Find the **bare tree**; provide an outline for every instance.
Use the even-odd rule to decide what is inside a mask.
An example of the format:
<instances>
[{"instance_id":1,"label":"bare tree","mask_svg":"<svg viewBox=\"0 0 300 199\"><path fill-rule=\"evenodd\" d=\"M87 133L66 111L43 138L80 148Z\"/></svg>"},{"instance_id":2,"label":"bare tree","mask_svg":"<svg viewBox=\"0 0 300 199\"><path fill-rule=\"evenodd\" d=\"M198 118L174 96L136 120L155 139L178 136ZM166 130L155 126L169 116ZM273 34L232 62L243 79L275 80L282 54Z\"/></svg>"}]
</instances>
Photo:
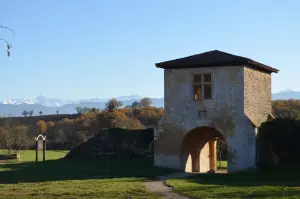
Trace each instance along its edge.
<instances>
[{"instance_id":1,"label":"bare tree","mask_svg":"<svg viewBox=\"0 0 300 199\"><path fill-rule=\"evenodd\" d=\"M34 111L32 110L31 109L28 113L30 117L33 115Z\"/></svg>"},{"instance_id":2,"label":"bare tree","mask_svg":"<svg viewBox=\"0 0 300 199\"><path fill-rule=\"evenodd\" d=\"M10 50L12 47L12 45L5 39L0 37L0 40L4 41L6 43L7 47L7 55L10 56ZM7 27L0 25L1 30L2 29L5 29L12 32L14 36L14 31L11 29Z\"/></svg>"},{"instance_id":3,"label":"bare tree","mask_svg":"<svg viewBox=\"0 0 300 199\"><path fill-rule=\"evenodd\" d=\"M39 115L42 116L43 114L43 112L41 111L39 111Z\"/></svg>"},{"instance_id":4,"label":"bare tree","mask_svg":"<svg viewBox=\"0 0 300 199\"><path fill-rule=\"evenodd\" d=\"M2 150L8 154L17 154L22 150L26 148L28 143L27 137L26 135L28 131L28 128L24 126L13 126L11 127L7 128L0 127L0 147Z\"/></svg>"},{"instance_id":5,"label":"bare tree","mask_svg":"<svg viewBox=\"0 0 300 199\"><path fill-rule=\"evenodd\" d=\"M58 115L59 114L59 110L56 110L56 114Z\"/></svg>"}]
</instances>

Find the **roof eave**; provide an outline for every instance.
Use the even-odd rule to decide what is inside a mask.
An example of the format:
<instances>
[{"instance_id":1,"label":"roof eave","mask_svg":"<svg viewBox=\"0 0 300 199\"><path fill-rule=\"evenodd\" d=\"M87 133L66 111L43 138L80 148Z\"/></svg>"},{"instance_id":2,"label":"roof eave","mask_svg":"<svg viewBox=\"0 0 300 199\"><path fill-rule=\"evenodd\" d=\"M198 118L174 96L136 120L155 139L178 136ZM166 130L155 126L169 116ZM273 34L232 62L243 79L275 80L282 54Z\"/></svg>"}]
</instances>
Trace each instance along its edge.
<instances>
[{"instance_id":1,"label":"roof eave","mask_svg":"<svg viewBox=\"0 0 300 199\"><path fill-rule=\"evenodd\" d=\"M172 69L189 68L196 68L212 67L229 66L236 66L243 65L246 63L242 62L237 62L227 63L219 62L221 63L207 64L193 64L187 65L189 64L181 65L176 65L168 64L164 62L160 63L157 63L155 64L157 68L168 69Z\"/></svg>"},{"instance_id":2,"label":"roof eave","mask_svg":"<svg viewBox=\"0 0 300 199\"><path fill-rule=\"evenodd\" d=\"M273 73L278 73L279 71L278 69L265 65L258 62L249 61L247 64L248 65L251 67L253 67L257 69L258 70L262 70L269 73L275 72Z\"/></svg>"},{"instance_id":3,"label":"roof eave","mask_svg":"<svg viewBox=\"0 0 300 199\"><path fill-rule=\"evenodd\" d=\"M258 62L252 61L238 61L227 63L223 63L205 64L200 64L181 65L177 65L173 64L168 61L164 62L157 63L155 64L157 68L168 69L175 69L188 68L207 67L229 66L249 65L250 66L259 69L257 70L262 70L269 73L275 72L273 73L278 73L279 71L278 69L265 65Z\"/></svg>"}]
</instances>

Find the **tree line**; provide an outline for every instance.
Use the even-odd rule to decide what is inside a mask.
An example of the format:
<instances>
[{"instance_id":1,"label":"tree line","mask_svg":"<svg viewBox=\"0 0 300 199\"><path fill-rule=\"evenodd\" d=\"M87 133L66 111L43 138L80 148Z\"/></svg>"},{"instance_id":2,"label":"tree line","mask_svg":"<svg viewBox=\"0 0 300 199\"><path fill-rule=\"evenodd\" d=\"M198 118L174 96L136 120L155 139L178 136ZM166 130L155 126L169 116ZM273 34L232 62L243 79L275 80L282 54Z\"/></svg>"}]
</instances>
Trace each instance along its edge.
<instances>
[{"instance_id":1,"label":"tree line","mask_svg":"<svg viewBox=\"0 0 300 199\"><path fill-rule=\"evenodd\" d=\"M24 110L21 114L25 117L29 117L27 116L32 117L34 113L34 111L33 110L27 111L28 110ZM41 116L43 115L43 111L39 111L38 113L40 117ZM59 110L56 110L56 114L59 114Z\"/></svg>"},{"instance_id":2,"label":"tree line","mask_svg":"<svg viewBox=\"0 0 300 199\"><path fill-rule=\"evenodd\" d=\"M39 134L45 134L47 137L47 149L72 149L88 139L96 135L104 129L113 128L138 129L142 129L155 126L160 118L163 116L163 108L152 107L152 102L150 98L144 98L139 101L133 103L129 106L123 106L123 103L114 98L108 101L104 109L102 110L94 108L81 107L77 107L76 110L78 114L78 117L74 119L65 118L59 121L47 121L41 120L37 121L35 125L28 125L20 124L18 121L8 118L5 123L0 129L0 138L2 141L0 148L13 148L12 145L7 144L14 138L20 138L22 141L15 139L14 143L22 143L22 148L34 148L34 138ZM20 148L10 151L14 151Z\"/></svg>"},{"instance_id":3,"label":"tree line","mask_svg":"<svg viewBox=\"0 0 300 199\"><path fill-rule=\"evenodd\" d=\"M114 98L109 100L103 110L94 108L80 107L75 108L78 114L70 118L66 118L55 121L45 121L41 119L34 123L30 124L25 124L10 118L6 119L4 124L0 128L0 148L7 149L12 152L27 148L34 148L35 144L34 138L39 134L43 134L47 136L47 149L71 149L75 147L107 129L113 128L136 129L142 129L154 127L163 115L163 108L152 107L152 100L147 97L133 103L129 106L123 106L123 103ZM266 154L276 154L276 157L282 161L292 161L297 159L300 162L299 156L300 152L297 143L300 143L299 129L300 109L300 100L277 100L272 102L273 113L278 118L263 124L259 131L262 143L265 143L262 151L270 151ZM264 153L261 157L265 157Z\"/></svg>"},{"instance_id":4,"label":"tree line","mask_svg":"<svg viewBox=\"0 0 300 199\"><path fill-rule=\"evenodd\" d=\"M276 117L288 117L298 119L300 119L300 100L290 99L288 100L276 100L272 101L272 105L273 113Z\"/></svg>"}]
</instances>

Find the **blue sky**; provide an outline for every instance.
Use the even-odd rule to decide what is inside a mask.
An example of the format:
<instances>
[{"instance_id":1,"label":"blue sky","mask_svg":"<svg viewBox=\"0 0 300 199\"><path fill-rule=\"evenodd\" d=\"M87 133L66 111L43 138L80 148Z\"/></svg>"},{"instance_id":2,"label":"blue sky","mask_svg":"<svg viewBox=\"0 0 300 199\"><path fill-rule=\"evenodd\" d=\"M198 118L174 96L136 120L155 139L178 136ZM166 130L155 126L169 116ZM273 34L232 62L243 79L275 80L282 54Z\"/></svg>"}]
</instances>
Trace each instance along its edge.
<instances>
[{"instance_id":1,"label":"blue sky","mask_svg":"<svg viewBox=\"0 0 300 199\"><path fill-rule=\"evenodd\" d=\"M113 0L88 0L84 1L64 0L41 1L33 0L10 0L0 2L0 25L8 26L16 31L14 37L10 32L0 29L0 37L7 39L12 43L11 57L7 57L5 43L0 43L1 90L0 95L1 100L13 98L32 98L40 94L50 97L57 97L67 99L76 99L94 97L110 97L133 94L152 97L163 97L163 70L156 68L154 64L158 62L216 49L243 56L248 57L279 69L280 73L273 75L271 91L275 92L286 89L300 90L300 86L297 82L300 76L300 1L281 1L277 0L251 1L232 0L224 1L214 1L140 0L117 1Z\"/></svg>"}]
</instances>

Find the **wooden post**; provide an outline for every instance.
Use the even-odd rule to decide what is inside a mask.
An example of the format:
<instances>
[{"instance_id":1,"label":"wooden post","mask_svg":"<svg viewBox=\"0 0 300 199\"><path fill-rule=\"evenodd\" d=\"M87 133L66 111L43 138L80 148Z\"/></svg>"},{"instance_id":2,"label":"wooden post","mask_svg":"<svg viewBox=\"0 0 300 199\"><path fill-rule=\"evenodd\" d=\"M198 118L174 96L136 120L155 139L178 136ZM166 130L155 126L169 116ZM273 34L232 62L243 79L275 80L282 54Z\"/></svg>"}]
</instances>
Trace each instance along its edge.
<instances>
[{"instance_id":1,"label":"wooden post","mask_svg":"<svg viewBox=\"0 0 300 199\"><path fill-rule=\"evenodd\" d=\"M43 143L43 161L47 160L46 159L46 141L44 138Z\"/></svg>"},{"instance_id":2,"label":"wooden post","mask_svg":"<svg viewBox=\"0 0 300 199\"><path fill-rule=\"evenodd\" d=\"M41 135L39 135L35 138L36 142L36 162L38 162L38 151L40 150L39 143L40 145L42 140L43 155L43 161L47 160L46 159L46 136L44 136L40 134ZM38 139L41 138L43 139L41 140Z\"/></svg>"},{"instance_id":3,"label":"wooden post","mask_svg":"<svg viewBox=\"0 0 300 199\"><path fill-rule=\"evenodd\" d=\"M211 140L209 142L209 149L210 165L210 169L214 170L215 171L217 170L217 166L216 163L217 159L216 152L216 146L217 140L215 139Z\"/></svg>"},{"instance_id":4,"label":"wooden post","mask_svg":"<svg viewBox=\"0 0 300 199\"><path fill-rule=\"evenodd\" d=\"M38 140L36 140L36 164L38 161Z\"/></svg>"}]
</instances>

